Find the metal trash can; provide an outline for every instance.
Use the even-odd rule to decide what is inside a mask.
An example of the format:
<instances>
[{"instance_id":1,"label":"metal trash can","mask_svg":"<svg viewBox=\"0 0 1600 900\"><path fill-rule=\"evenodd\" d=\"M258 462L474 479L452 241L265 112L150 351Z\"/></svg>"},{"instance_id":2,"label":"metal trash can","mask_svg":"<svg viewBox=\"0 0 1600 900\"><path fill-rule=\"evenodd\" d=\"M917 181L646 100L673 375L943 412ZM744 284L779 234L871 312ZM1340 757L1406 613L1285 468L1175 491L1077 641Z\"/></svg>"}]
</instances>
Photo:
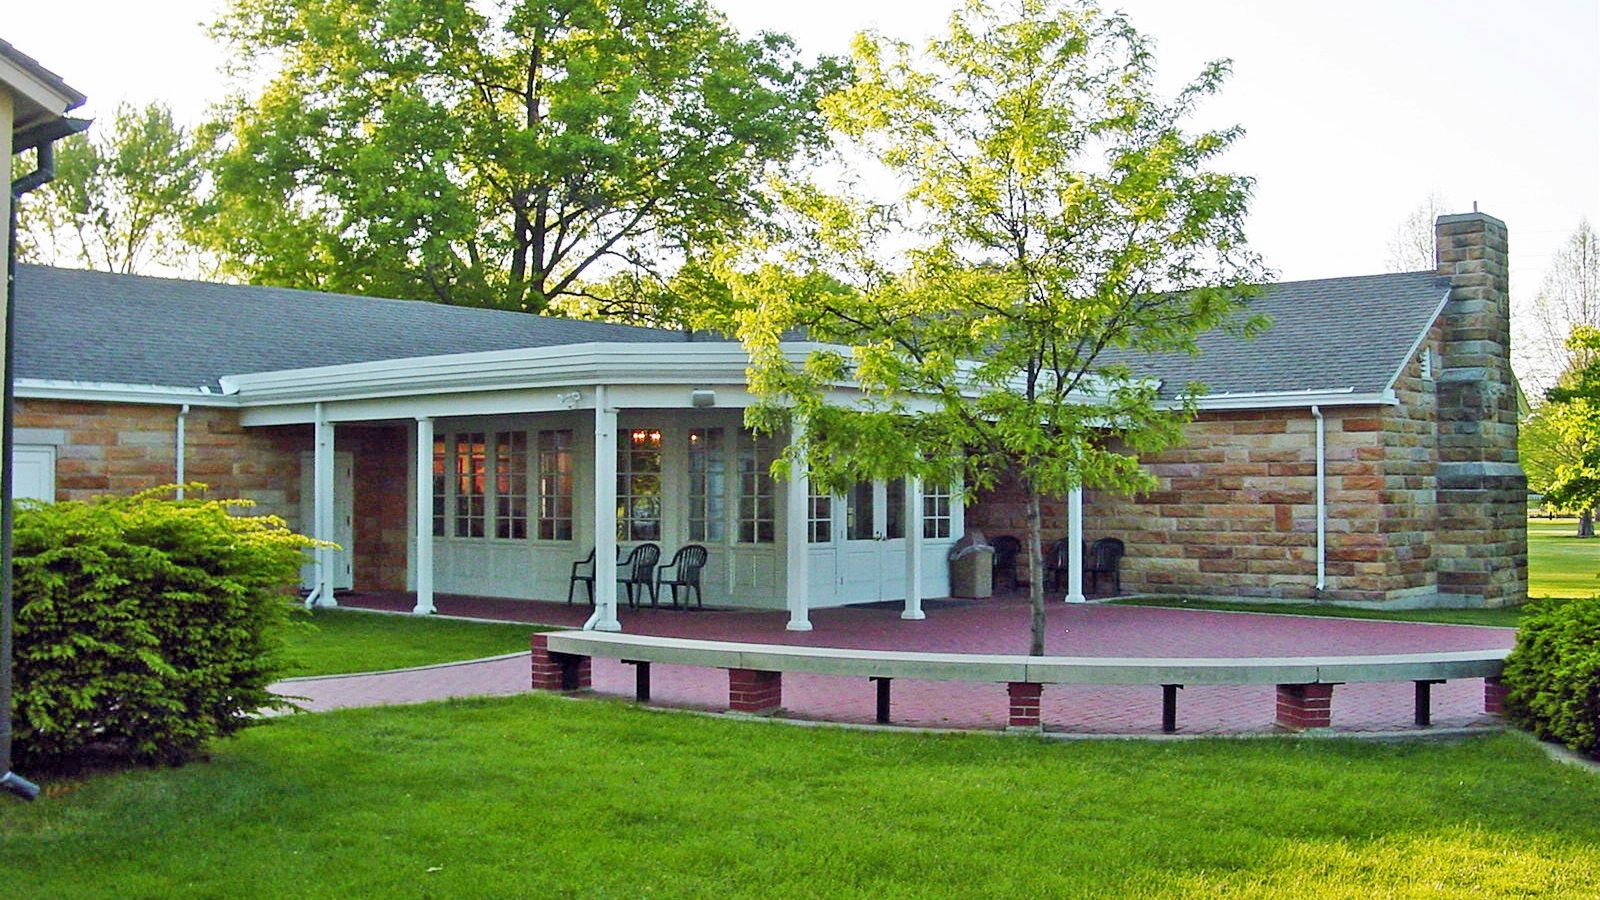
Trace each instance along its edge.
<instances>
[{"instance_id":1,"label":"metal trash can","mask_svg":"<svg viewBox=\"0 0 1600 900\"><path fill-rule=\"evenodd\" d=\"M994 551L979 530L968 530L949 552L950 576L950 592L952 597L971 599L990 599L994 593L992 583Z\"/></svg>"}]
</instances>

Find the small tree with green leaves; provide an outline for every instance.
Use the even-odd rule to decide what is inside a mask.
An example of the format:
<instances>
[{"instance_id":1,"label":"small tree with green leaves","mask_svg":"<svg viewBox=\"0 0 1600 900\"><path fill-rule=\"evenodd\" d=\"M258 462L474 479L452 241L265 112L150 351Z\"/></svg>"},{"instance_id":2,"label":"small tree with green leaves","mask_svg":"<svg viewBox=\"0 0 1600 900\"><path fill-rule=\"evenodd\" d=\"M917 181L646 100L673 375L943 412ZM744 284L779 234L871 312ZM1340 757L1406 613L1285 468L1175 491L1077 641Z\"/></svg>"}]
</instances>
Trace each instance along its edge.
<instances>
[{"instance_id":1,"label":"small tree with green leaves","mask_svg":"<svg viewBox=\"0 0 1600 900\"><path fill-rule=\"evenodd\" d=\"M1548 392L1547 401L1541 412L1546 421L1533 434L1546 440L1532 445L1538 453L1530 459L1530 484L1536 478L1543 483L1548 499L1559 508L1592 510L1600 505L1600 329L1590 326L1578 326L1572 329L1569 346L1574 355L1588 360L1570 370L1559 385Z\"/></svg>"},{"instance_id":2,"label":"small tree with green leaves","mask_svg":"<svg viewBox=\"0 0 1600 900\"><path fill-rule=\"evenodd\" d=\"M1155 90L1153 47L1122 17L1079 3L1024 0L999 7L973 0L952 16L949 32L922 51L869 33L856 39L853 86L825 100L824 109L858 154L902 190L883 203L795 184L783 190L791 231L721 260L733 322L752 357L750 384L763 400L747 415L754 427L775 431L800 416L809 426L787 453L801 455L822 488L840 493L852 480L909 476L981 490L1012 470L1028 493L1027 556L1032 607L1032 654L1045 652L1041 500L1083 486L1129 492L1154 486L1137 457L1177 443L1199 385L1172 392L1140 376L1136 362L1143 354L1194 351L1196 335L1219 326L1248 332L1265 324L1240 312L1249 286L1264 277L1258 259L1245 245L1244 222L1252 181L1214 166L1241 133L1238 128L1192 131L1185 125L1196 104L1219 89L1229 66L1216 61L1170 100ZM796 364L779 344L798 328L825 345ZM863 400L848 407L828 403L831 388L858 384Z\"/></svg>"},{"instance_id":3,"label":"small tree with green leaves","mask_svg":"<svg viewBox=\"0 0 1600 900\"><path fill-rule=\"evenodd\" d=\"M145 273L156 267L194 267L199 254L187 238L187 218L194 208L202 176L192 134L174 121L168 107L156 102L143 107L119 106L108 126L99 126L95 135L74 135L56 144L56 178L21 201L19 256L28 261L51 264L76 264L123 274Z\"/></svg>"}]
</instances>

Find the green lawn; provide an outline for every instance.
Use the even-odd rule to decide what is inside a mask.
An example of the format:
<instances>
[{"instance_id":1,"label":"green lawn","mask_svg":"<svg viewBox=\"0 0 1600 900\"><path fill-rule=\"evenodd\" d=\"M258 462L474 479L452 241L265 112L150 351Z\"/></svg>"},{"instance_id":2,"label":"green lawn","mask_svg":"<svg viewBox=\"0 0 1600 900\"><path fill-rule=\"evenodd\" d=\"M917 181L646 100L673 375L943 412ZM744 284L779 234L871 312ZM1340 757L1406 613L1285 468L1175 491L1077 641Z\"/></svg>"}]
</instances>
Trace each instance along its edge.
<instances>
[{"instance_id":1,"label":"green lawn","mask_svg":"<svg viewBox=\"0 0 1600 900\"><path fill-rule=\"evenodd\" d=\"M1275 613L1329 617L1516 627L1526 608L1490 609L1373 610L1289 602L1277 603L1245 603L1220 601L1203 598L1166 597L1137 597L1112 601L1120 605L1223 610L1257 613Z\"/></svg>"},{"instance_id":2,"label":"green lawn","mask_svg":"<svg viewBox=\"0 0 1600 900\"><path fill-rule=\"evenodd\" d=\"M1535 598L1551 597L1570 598L1590 597L1600 592L1600 538L1575 538L1577 523L1576 519L1529 519L1529 595Z\"/></svg>"},{"instance_id":3,"label":"green lawn","mask_svg":"<svg viewBox=\"0 0 1600 900\"><path fill-rule=\"evenodd\" d=\"M839 729L774 726L644 710L617 702L533 696L363 710L277 719L218 745L212 761L179 769L148 769L49 786L37 805L0 802L0 856L13 896L614 896L1151 895L1370 896L1376 894L1593 896L1600 872L1600 778L1551 762L1536 748L1512 737L1392 744L1340 741L1049 742L982 735L873 734Z\"/></svg>"},{"instance_id":4,"label":"green lawn","mask_svg":"<svg viewBox=\"0 0 1600 900\"><path fill-rule=\"evenodd\" d=\"M292 663L289 676L326 675L410 667L499 655L528 649L529 634L546 628L524 624L472 622L446 619L382 614L334 609L315 611L309 615L295 614L295 624L287 631L288 655Z\"/></svg>"}]
</instances>

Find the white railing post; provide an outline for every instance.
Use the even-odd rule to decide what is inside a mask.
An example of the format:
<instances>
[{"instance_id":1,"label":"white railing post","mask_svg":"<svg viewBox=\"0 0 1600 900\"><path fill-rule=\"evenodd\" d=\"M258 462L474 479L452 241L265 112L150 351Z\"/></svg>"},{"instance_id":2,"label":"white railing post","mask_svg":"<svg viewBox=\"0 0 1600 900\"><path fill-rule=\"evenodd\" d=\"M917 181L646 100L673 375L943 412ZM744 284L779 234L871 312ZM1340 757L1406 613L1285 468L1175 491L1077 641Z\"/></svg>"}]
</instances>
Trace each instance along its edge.
<instances>
[{"instance_id":1,"label":"white railing post","mask_svg":"<svg viewBox=\"0 0 1600 900\"><path fill-rule=\"evenodd\" d=\"M922 607L923 534L924 516L921 478L908 477L906 481L904 518L905 526L905 543L906 579L904 607L901 618L908 620L922 620L926 617Z\"/></svg>"},{"instance_id":2,"label":"white railing post","mask_svg":"<svg viewBox=\"0 0 1600 900\"><path fill-rule=\"evenodd\" d=\"M786 627L791 631L809 631L813 629L809 617L809 549L810 495L809 468L801 454L796 453L791 456L789 474L785 485L786 599L790 617ZM792 447L804 442L805 420L796 414L791 429L790 441Z\"/></svg>"},{"instance_id":3,"label":"white railing post","mask_svg":"<svg viewBox=\"0 0 1600 900\"><path fill-rule=\"evenodd\" d=\"M602 385L595 388L594 475L594 535L595 557L594 570L595 612L585 625L585 629L616 632L621 630L617 607L617 529L616 506L618 436L617 432L618 414L616 409L609 408L606 387Z\"/></svg>"},{"instance_id":4,"label":"white railing post","mask_svg":"<svg viewBox=\"0 0 1600 900\"><path fill-rule=\"evenodd\" d=\"M1065 602L1076 603L1086 602L1083 581L1083 488L1078 486L1071 489L1069 496L1069 569L1068 573L1069 587Z\"/></svg>"},{"instance_id":5,"label":"white railing post","mask_svg":"<svg viewBox=\"0 0 1600 900\"><path fill-rule=\"evenodd\" d=\"M335 505L334 501L335 479L335 448L334 425L327 420L323 404L317 403L315 410L313 461L313 535L318 541L333 542L335 535ZM318 607L337 606L334 594L336 551L324 545L316 550L317 573L314 597Z\"/></svg>"},{"instance_id":6,"label":"white railing post","mask_svg":"<svg viewBox=\"0 0 1600 900\"><path fill-rule=\"evenodd\" d=\"M413 612L420 615L435 613L434 596L433 504L434 420L430 417L419 416L416 420L415 508L414 525L415 530L414 571L415 601Z\"/></svg>"}]
</instances>

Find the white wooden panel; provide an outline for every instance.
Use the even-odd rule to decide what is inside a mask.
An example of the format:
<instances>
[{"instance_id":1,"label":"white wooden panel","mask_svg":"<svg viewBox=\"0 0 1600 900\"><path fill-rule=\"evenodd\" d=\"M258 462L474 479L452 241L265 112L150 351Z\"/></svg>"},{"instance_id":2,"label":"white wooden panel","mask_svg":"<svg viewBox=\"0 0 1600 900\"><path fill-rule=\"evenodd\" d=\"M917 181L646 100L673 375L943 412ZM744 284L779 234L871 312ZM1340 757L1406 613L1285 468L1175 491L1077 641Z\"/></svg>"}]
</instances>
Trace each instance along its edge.
<instances>
[{"instance_id":1,"label":"white wooden panel","mask_svg":"<svg viewBox=\"0 0 1600 900\"><path fill-rule=\"evenodd\" d=\"M30 446L18 445L13 448L12 477L13 499L31 499L53 504L55 498L56 449L52 446Z\"/></svg>"}]
</instances>

